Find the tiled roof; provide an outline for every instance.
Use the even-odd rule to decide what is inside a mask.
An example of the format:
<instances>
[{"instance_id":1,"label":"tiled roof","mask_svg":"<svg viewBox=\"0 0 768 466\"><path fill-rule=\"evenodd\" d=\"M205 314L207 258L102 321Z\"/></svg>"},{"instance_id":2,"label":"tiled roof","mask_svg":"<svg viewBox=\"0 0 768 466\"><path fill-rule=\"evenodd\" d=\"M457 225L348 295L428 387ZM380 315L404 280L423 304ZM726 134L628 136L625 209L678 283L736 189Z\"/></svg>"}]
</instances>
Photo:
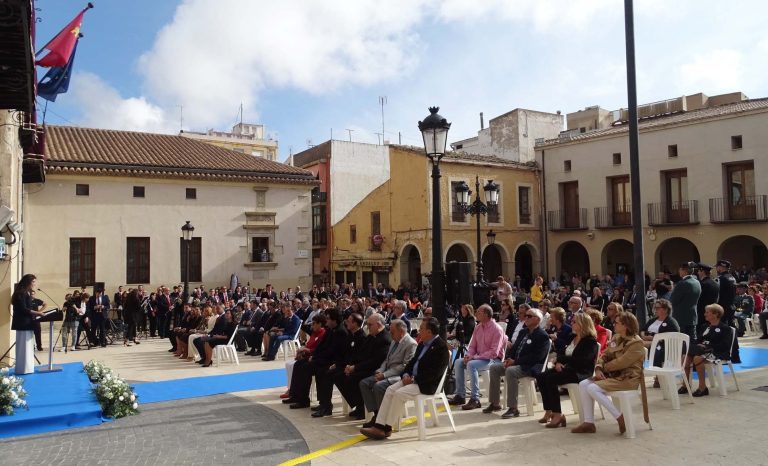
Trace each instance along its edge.
<instances>
[{"instance_id":1,"label":"tiled roof","mask_svg":"<svg viewBox=\"0 0 768 466\"><path fill-rule=\"evenodd\" d=\"M459 163L463 162L474 163L485 163L520 168L537 168L536 162L518 162L495 156L470 153L462 151L449 151L444 156L442 162L455 162ZM413 146L398 145L392 144L390 146L400 150L415 152L424 155L424 148Z\"/></svg>"},{"instance_id":2,"label":"tiled roof","mask_svg":"<svg viewBox=\"0 0 768 466\"><path fill-rule=\"evenodd\" d=\"M665 116L651 118L639 121L639 131L653 130L659 128L719 118L753 111L768 110L768 98L748 100L690 111L672 114ZM628 123L618 126L577 134L571 137L553 139L547 140L535 147L542 147L563 144L624 133L628 131Z\"/></svg>"},{"instance_id":3,"label":"tiled roof","mask_svg":"<svg viewBox=\"0 0 768 466\"><path fill-rule=\"evenodd\" d=\"M316 182L312 173L306 170L227 149L193 139L172 135L60 126L46 126L45 138L48 173L124 176L160 178L174 177L231 181L267 181L291 183L312 184Z\"/></svg>"}]
</instances>

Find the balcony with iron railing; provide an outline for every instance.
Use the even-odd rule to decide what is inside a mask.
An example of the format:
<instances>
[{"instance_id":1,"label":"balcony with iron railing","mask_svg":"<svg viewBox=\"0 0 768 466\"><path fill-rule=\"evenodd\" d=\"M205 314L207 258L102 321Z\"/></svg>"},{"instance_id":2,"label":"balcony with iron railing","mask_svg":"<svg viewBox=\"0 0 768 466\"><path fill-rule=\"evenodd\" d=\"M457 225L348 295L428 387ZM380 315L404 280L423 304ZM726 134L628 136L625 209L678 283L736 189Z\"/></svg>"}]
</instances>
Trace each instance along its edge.
<instances>
[{"instance_id":1,"label":"balcony with iron railing","mask_svg":"<svg viewBox=\"0 0 768 466\"><path fill-rule=\"evenodd\" d=\"M764 195L756 196L744 196L737 200L726 198L717 198L709 199L710 222L715 224L720 223L743 223L768 222L768 196Z\"/></svg>"},{"instance_id":2,"label":"balcony with iron railing","mask_svg":"<svg viewBox=\"0 0 768 466\"><path fill-rule=\"evenodd\" d=\"M697 200L651 203L647 203L648 213L648 226L654 226L694 225L699 223L698 204Z\"/></svg>"},{"instance_id":3,"label":"balcony with iron railing","mask_svg":"<svg viewBox=\"0 0 768 466\"><path fill-rule=\"evenodd\" d=\"M549 211L547 213L548 230L553 231L587 230L588 224L587 218L588 216L588 210L585 208L579 208L581 209Z\"/></svg>"},{"instance_id":4,"label":"balcony with iron railing","mask_svg":"<svg viewBox=\"0 0 768 466\"><path fill-rule=\"evenodd\" d=\"M313 191L311 195L311 202L314 204L319 203L323 203L327 202L327 193L325 192Z\"/></svg>"},{"instance_id":5,"label":"balcony with iron railing","mask_svg":"<svg viewBox=\"0 0 768 466\"><path fill-rule=\"evenodd\" d=\"M600 229L626 228L632 226L631 215L631 204L627 204L616 208L612 206L602 207L597 207L594 209L595 223L595 228Z\"/></svg>"},{"instance_id":6,"label":"balcony with iron railing","mask_svg":"<svg viewBox=\"0 0 768 466\"><path fill-rule=\"evenodd\" d=\"M269 263L273 262L273 253L268 251L262 250L253 250L251 256L252 262L257 263L265 263L269 262Z\"/></svg>"},{"instance_id":7,"label":"balcony with iron railing","mask_svg":"<svg viewBox=\"0 0 768 466\"><path fill-rule=\"evenodd\" d=\"M312 229L312 243L313 247L320 246L327 246L327 230L324 228L320 229Z\"/></svg>"}]
</instances>

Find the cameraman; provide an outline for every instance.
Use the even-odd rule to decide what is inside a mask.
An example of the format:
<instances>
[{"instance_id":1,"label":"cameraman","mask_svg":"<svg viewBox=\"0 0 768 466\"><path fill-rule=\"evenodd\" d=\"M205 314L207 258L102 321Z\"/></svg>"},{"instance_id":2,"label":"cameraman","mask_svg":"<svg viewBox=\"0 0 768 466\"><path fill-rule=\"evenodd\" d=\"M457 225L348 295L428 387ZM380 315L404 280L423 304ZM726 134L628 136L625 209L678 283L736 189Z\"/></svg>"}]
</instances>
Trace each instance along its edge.
<instances>
[{"instance_id":1,"label":"cameraman","mask_svg":"<svg viewBox=\"0 0 768 466\"><path fill-rule=\"evenodd\" d=\"M448 339L452 338L456 339L460 346L465 346L469 344L476 325L476 320L474 314L474 307L470 304L463 304L460 309L460 314L449 327Z\"/></svg>"},{"instance_id":2,"label":"cameraman","mask_svg":"<svg viewBox=\"0 0 768 466\"><path fill-rule=\"evenodd\" d=\"M68 293L65 297L64 308L64 320L62 326L62 346L59 350L60 353L62 351L67 352L68 348L69 336L71 333L73 341L71 349L74 350L76 336L79 322L78 321L78 309L73 299L73 295Z\"/></svg>"}]
</instances>

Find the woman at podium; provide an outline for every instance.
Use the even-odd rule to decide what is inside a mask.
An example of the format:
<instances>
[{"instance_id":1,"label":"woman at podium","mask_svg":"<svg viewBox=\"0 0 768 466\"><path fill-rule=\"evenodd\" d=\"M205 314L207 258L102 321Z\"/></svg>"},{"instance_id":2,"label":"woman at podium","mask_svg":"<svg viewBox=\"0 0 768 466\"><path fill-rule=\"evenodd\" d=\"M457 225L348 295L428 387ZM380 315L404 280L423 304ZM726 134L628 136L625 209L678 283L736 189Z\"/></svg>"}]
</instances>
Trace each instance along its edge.
<instances>
[{"instance_id":1,"label":"woman at podium","mask_svg":"<svg viewBox=\"0 0 768 466\"><path fill-rule=\"evenodd\" d=\"M12 300L13 313L12 324L12 330L16 331L16 356L15 375L34 373L34 319L44 314L39 311L33 300L32 294L37 288L36 276L29 274L23 276L15 288ZM45 309L46 305L44 302L41 309Z\"/></svg>"}]
</instances>

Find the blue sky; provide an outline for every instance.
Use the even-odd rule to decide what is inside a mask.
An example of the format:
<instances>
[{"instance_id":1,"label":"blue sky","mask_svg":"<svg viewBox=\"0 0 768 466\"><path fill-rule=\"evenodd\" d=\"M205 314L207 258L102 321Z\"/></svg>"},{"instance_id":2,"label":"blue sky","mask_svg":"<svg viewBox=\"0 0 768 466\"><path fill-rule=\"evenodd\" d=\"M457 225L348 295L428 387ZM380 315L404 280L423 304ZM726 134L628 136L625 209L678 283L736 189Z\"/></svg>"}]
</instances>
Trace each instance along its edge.
<instances>
[{"instance_id":1,"label":"blue sky","mask_svg":"<svg viewBox=\"0 0 768 466\"><path fill-rule=\"evenodd\" d=\"M280 141L280 159L331 137L347 139L347 128L354 129L353 140L375 143L382 126L378 96L388 96L385 112L386 139L396 141L400 131L406 144L421 144L415 123L427 115L427 106L441 105L441 113L452 122L451 141L476 135L481 110L487 120L515 108L568 112L596 104L612 110L626 105L622 0L488 0L473 3L464 0L314 1L232 0L97 0L85 18L70 92L48 106L47 123L175 133L179 128L179 104L184 106L184 130L230 129L243 101L245 121L261 123ZM738 0L730 2L640 0L636 2L636 32L638 67L638 99L642 103L698 92L711 95L740 90L752 98L768 96L767 66L768 36L762 24L768 10L765 2ZM43 45L85 5L86 1L38 0L37 46Z\"/></svg>"}]
</instances>

